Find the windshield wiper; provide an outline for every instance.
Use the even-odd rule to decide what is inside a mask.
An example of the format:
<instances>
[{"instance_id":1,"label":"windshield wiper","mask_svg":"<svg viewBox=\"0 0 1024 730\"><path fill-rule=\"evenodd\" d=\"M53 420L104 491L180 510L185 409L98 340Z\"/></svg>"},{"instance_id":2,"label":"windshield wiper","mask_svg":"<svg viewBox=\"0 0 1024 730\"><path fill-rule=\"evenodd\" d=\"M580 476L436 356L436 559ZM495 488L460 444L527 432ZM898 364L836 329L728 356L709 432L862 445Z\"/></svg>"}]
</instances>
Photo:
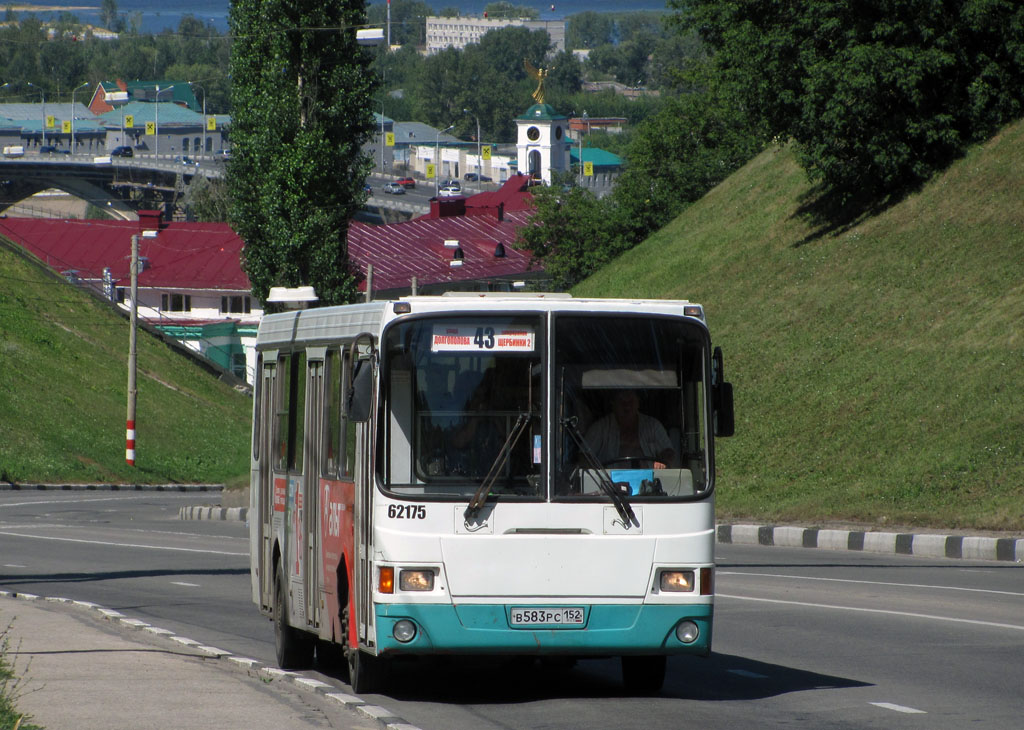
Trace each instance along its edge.
<instances>
[{"instance_id":1,"label":"windshield wiper","mask_svg":"<svg viewBox=\"0 0 1024 730\"><path fill-rule=\"evenodd\" d=\"M503 469L514 447L524 432L531 419L531 414L522 411L508 434L504 443L478 489L471 498L465 512L466 520L473 518L486 502L492 486Z\"/></svg>"},{"instance_id":2,"label":"windshield wiper","mask_svg":"<svg viewBox=\"0 0 1024 730\"><path fill-rule=\"evenodd\" d=\"M574 416L561 419L561 425L572 438L588 463L588 467L596 472L599 487L610 498L623 522L629 526L639 527L639 523L631 506L626 493L616 486L607 470L587 443L577 426L577 418Z\"/></svg>"}]
</instances>

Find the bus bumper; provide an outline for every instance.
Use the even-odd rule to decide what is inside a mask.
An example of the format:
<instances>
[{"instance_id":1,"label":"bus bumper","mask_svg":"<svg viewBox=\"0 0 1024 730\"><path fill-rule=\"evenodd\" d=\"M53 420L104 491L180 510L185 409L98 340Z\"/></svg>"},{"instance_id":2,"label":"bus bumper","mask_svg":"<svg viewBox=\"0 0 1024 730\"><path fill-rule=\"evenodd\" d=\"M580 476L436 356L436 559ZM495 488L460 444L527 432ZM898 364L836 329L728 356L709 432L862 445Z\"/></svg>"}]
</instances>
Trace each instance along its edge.
<instances>
[{"instance_id":1,"label":"bus bumper","mask_svg":"<svg viewBox=\"0 0 1024 730\"><path fill-rule=\"evenodd\" d=\"M378 651L383 654L449 654L453 653L558 655L689 654L705 656L711 652L713 606L708 604L666 605L584 605L584 623L579 627L551 626L512 627L510 621L511 605L477 604L450 605L426 604L375 604ZM692 621L700 630L695 641L684 643L677 637L676 628L682 621ZM401 621L411 621L416 627L415 635L410 641L402 642L395 638L395 625Z\"/></svg>"}]
</instances>

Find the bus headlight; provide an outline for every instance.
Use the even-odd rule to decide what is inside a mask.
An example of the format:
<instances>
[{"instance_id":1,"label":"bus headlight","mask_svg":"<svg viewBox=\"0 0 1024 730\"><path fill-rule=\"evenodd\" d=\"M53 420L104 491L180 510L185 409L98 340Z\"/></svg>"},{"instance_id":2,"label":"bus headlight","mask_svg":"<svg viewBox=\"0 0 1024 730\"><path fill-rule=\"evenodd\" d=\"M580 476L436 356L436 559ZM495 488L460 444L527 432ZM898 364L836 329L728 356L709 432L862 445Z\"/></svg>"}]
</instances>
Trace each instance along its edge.
<instances>
[{"instance_id":1,"label":"bus headlight","mask_svg":"<svg viewBox=\"0 0 1024 730\"><path fill-rule=\"evenodd\" d=\"M693 592L694 588L694 571L690 570L666 570L661 573L660 578L660 590L668 592Z\"/></svg>"},{"instance_id":2,"label":"bus headlight","mask_svg":"<svg viewBox=\"0 0 1024 730\"><path fill-rule=\"evenodd\" d=\"M675 633L678 640L685 644L690 644L696 641L700 633L699 628L695 622L688 620L684 620L677 625Z\"/></svg>"},{"instance_id":3,"label":"bus headlight","mask_svg":"<svg viewBox=\"0 0 1024 730\"><path fill-rule=\"evenodd\" d=\"M402 591L432 591L434 587L434 572L431 570L400 570L399 586Z\"/></svg>"},{"instance_id":4,"label":"bus headlight","mask_svg":"<svg viewBox=\"0 0 1024 730\"><path fill-rule=\"evenodd\" d=\"M415 623L407 619L403 619L396 622L393 628L393 636L398 642L407 643L411 641L415 638L417 631Z\"/></svg>"}]
</instances>

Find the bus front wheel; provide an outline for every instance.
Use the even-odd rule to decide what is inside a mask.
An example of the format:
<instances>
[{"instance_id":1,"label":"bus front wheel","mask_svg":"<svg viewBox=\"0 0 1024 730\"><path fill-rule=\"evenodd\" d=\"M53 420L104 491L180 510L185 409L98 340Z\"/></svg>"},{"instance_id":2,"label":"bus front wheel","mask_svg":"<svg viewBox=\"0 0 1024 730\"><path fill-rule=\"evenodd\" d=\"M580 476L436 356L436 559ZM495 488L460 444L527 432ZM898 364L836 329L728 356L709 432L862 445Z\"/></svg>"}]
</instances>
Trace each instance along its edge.
<instances>
[{"instance_id":1,"label":"bus front wheel","mask_svg":"<svg viewBox=\"0 0 1024 730\"><path fill-rule=\"evenodd\" d=\"M315 642L308 634L289 625L287 618L287 595L285 578L279 565L275 573L274 594L274 620L276 657L280 669L300 669L309 667L313 660Z\"/></svg>"},{"instance_id":2,"label":"bus front wheel","mask_svg":"<svg viewBox=\"0 0 1024 730\"><path fill-rule=\"evenodd\" d=\"M663 686L666 672L666 656L625 656L621 657L623 681L627 690L633 692L641 694L657 694Z\"/></svg>"},{"instance_id":3,"label":"bus front wheel","mask_svg":"<svg viewBox=\"0 0 1024 730\"><path fill-rule=\"evenodd\" d=\"M376 692L384 682L386 669L385 660L362 651L357 648L350 648L347 654L347 658L349 673L349 683L354 693L359 694Z\"/></svg>"}]
</instances>

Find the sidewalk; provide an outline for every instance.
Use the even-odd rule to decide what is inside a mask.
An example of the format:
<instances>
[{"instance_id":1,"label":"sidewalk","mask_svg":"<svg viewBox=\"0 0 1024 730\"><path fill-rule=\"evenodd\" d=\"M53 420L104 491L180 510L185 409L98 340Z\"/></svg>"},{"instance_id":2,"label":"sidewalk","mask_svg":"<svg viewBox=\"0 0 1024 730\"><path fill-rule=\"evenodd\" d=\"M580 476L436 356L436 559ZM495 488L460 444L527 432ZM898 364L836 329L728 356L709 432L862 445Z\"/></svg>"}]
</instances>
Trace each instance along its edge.
<instances>
[{"instance_id":1,"label":"sidewalk","mask_svg":"<svg viewBox=\"0 0 1024 730\"><path fill-rule=\"evenodd\" d=\"M6 660L20 680L14 705L29 721L50 730L109 730L114 727L141 730L198 727L229 730L268 730L322 728L353 730L416 730L380 707L372 706L334 686L293 673L283 672L173 634L91 604L0 591L0 631L6 631L9 642Z\"/></svg>"}]
</instances>

